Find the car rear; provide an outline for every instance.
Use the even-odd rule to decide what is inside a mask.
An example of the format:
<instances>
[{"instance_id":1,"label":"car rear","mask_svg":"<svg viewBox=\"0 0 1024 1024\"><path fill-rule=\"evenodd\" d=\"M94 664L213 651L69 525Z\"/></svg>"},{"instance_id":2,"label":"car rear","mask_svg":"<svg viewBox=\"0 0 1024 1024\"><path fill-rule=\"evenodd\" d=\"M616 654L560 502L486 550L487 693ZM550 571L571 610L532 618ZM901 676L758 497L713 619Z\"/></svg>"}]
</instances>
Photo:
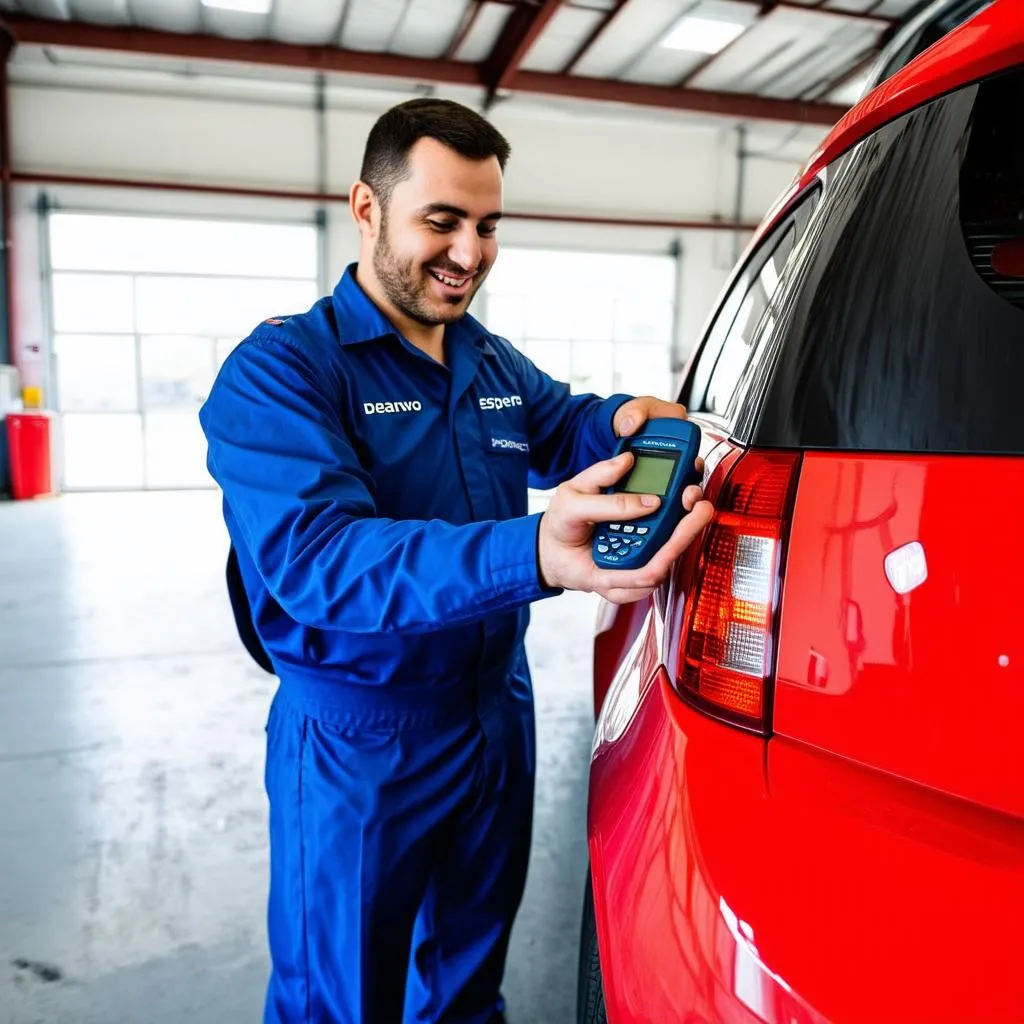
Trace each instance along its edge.
<instances>
[{"instance_id":1,"label":"car rear","mask_svg":"<svg viewBox=\"0 0 1024 1024\"><path fill-rule=\"evenodd\" d=\"M696 357L683 395L710 439L708 488L719 512L701 547L684 557L620 667L599 720L591 783L591 865L608 1019L614 1024L644 1021L1024 1021L1024 977L1018 969L1018 922L1024 919L1024 641L1021 631L1024 495L1024 135L1024 68L1020 64L946 93L892 119L828 165L789 205L775 254L750 276L772 286L724 303L721 347Z\"/></svg>"}]
</instances>

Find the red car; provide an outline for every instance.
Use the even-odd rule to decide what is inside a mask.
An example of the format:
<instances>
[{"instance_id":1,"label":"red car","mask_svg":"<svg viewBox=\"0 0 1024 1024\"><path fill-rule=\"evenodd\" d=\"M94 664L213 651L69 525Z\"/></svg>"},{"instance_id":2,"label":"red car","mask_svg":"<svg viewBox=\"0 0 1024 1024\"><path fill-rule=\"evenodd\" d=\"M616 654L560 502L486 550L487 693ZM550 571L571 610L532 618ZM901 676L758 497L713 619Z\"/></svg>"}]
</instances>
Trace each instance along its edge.
<instances>
[{"instance_id":1,"label":"red car","mask_svg":"<svg viewBox=\"0 0 1024 1024\"><path fill-rule=\"evenodd\" d=\"M588 885L581 952L579 1020L623 1024L848 1024L1024 1021L1024 92L1024 2L998 0L875 90L842 120L762 227L734 275L687 370L680 397L702 429L707 491L717 507L716 521L678 564L671 583L646 604L603 609L595 643L596 729L590 776Z\"/></svg>"}]
</instances>

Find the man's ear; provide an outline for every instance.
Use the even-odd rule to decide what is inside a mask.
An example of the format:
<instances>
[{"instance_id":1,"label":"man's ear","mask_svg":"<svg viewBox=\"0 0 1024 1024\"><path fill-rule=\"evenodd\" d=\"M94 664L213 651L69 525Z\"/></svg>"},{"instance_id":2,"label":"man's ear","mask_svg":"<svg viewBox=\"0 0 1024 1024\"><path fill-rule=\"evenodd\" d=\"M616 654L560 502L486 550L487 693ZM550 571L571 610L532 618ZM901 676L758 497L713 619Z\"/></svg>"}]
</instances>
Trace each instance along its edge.
<instances>
[{"instance_id":1,"label":"man's ear","mask_svg":"<svg viewBox=\"0 0 1024 1024\"><path fill-rule=\"evenodd\" d=\"M355 223L362 236L371 239L375 238L379 230L380 220L380 207L376 196L370 187L365 182L357 181L352 187L350 193L350 209Z\"/></svg>"}]
</instances>

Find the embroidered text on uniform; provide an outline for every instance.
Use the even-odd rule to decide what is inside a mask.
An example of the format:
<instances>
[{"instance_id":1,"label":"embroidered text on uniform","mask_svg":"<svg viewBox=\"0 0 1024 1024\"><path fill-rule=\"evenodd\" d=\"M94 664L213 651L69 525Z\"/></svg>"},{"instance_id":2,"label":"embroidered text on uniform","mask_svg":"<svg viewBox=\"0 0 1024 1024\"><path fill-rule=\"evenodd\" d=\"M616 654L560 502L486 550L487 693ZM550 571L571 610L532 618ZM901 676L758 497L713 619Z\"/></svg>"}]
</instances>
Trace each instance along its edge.
<instances>
[{"instance_id":1,"label":"embroidered text on uniform","mask_svg":"<svg viewBox=\"0 0 1024 1024\"><path fill-rule=\"evenodd\" d=\"M479 398L479 405L481 410L491 410L523 405L521 396L517 395L501 397L500 396Z\"/></svg>"},{"instance_id":2,"label":"embroidered text on uniform","mask_svg":"<svg viewBox=\"0 0 1024 1024\"><path fill-rule=\"evenodd\" d=\"M368 402L363 403L365 415L380 414L387 414L405 412L418 412L422 411L422 406L421 402L417 400L411 401L381 402L372 403Z\"/></svg>"},{"instance_id":3,"label":"embroidered text on uniform","mask_svg":"<svg viewBox=\"0 0 1024 1024\"><path fill-rule=\"evenodd\" d=\"M528 444L524 442L510 440L508 439L491 437L492 448L511 449L523 452L529 452L530 448Z\"/></svg>"}]
</instances>

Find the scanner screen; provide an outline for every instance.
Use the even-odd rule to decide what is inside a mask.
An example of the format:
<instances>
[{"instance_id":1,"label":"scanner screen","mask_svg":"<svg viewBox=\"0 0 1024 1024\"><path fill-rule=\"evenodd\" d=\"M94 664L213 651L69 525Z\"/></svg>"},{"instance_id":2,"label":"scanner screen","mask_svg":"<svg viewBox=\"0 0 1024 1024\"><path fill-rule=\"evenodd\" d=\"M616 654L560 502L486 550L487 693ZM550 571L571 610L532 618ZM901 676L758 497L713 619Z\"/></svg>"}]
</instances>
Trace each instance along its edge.
<instances>
[{"instance_id":1,"label":"scanner screen","mask_svg":"<svg viewBox=\"0 0 1024 1024\"><path fill-rule=\"evenodd\" d=\"M622 489L627 492L653 494L663 497L666 495L676 460L672 455L636 454L634 466Z\"/></svg>"}]
</instances>

